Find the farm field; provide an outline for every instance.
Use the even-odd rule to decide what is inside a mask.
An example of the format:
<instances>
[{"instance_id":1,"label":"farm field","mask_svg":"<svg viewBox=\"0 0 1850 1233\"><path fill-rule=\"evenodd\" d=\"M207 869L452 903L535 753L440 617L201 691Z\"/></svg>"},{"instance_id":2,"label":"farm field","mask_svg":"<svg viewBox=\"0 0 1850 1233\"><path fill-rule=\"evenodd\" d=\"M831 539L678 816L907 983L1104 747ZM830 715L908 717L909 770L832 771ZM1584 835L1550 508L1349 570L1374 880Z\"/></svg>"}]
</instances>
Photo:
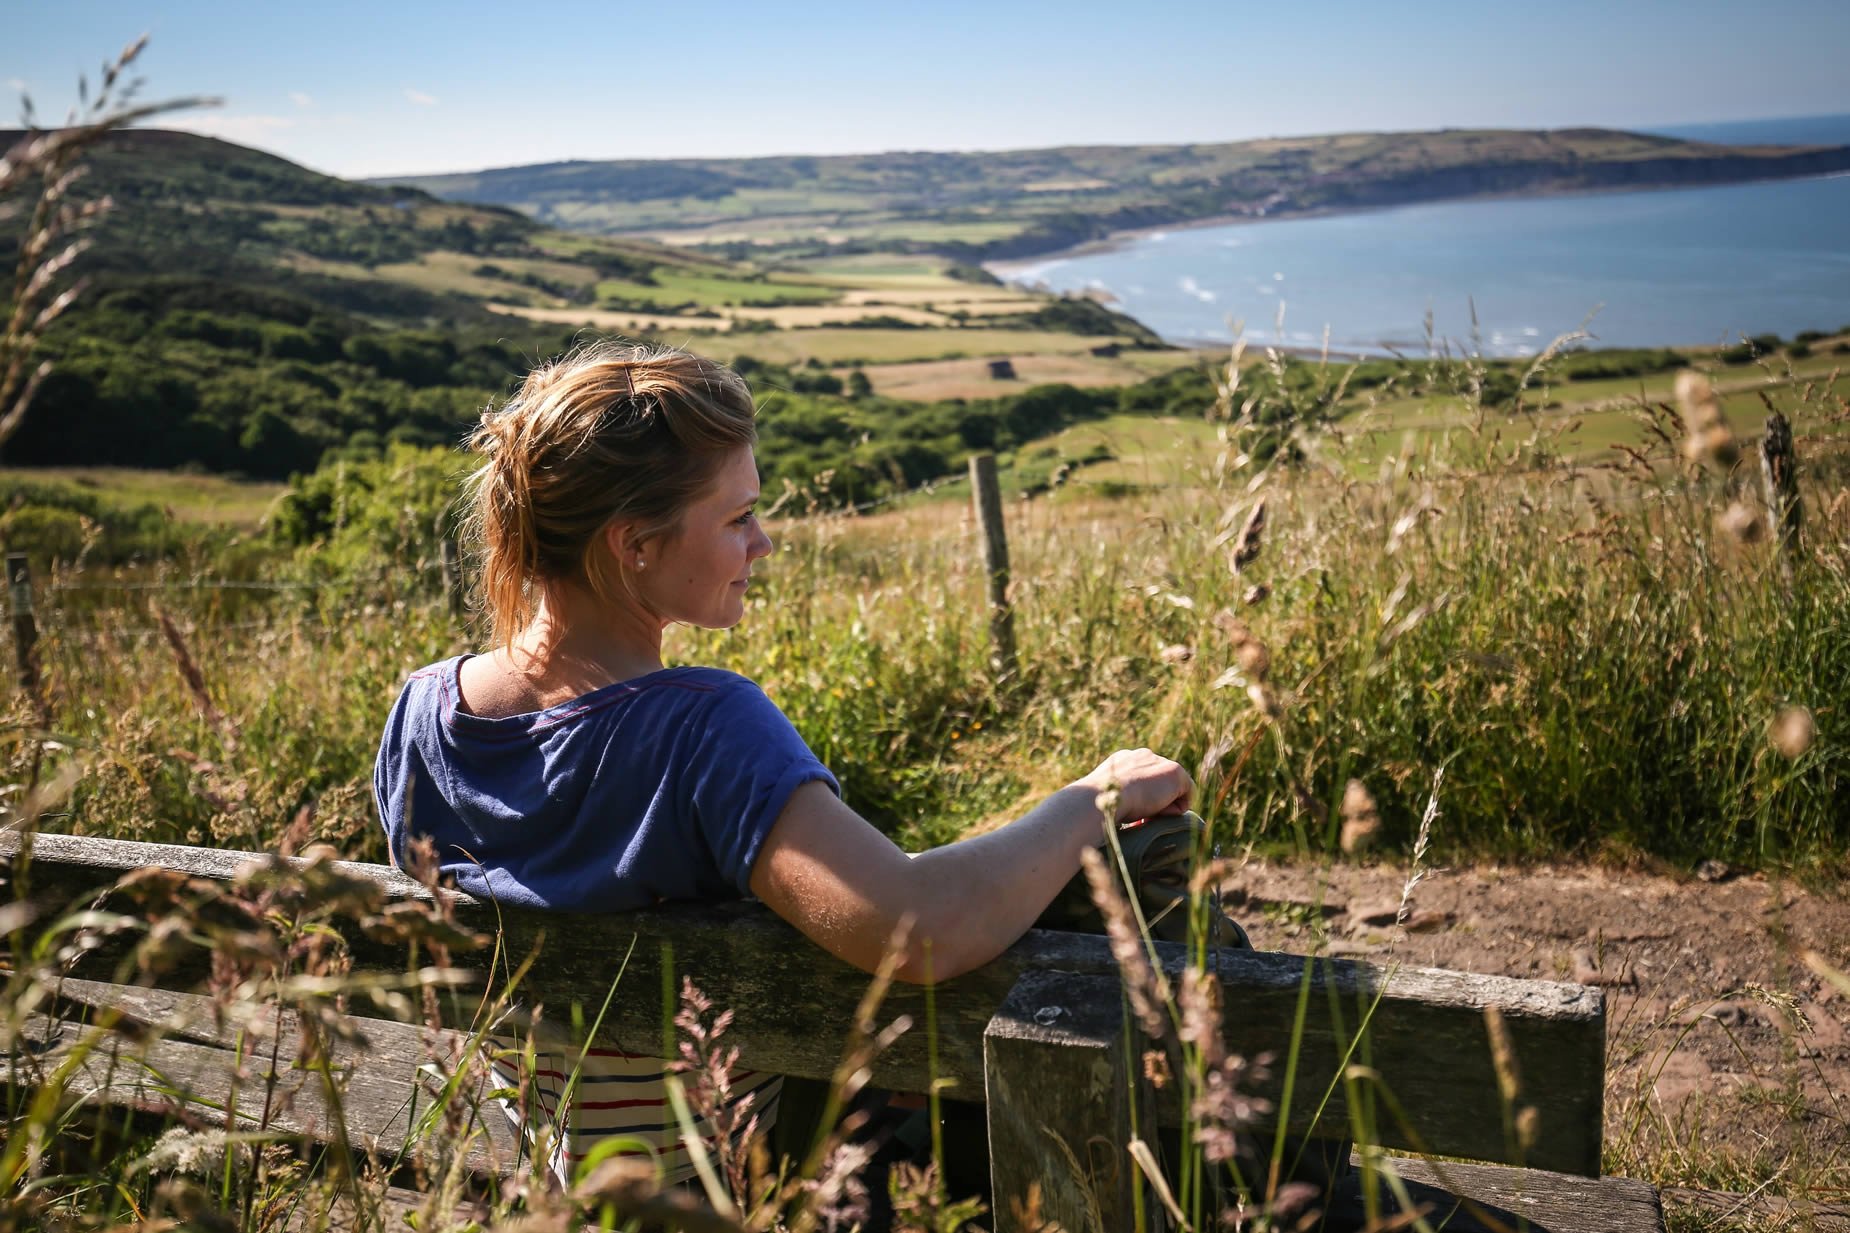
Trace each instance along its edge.
<instances>
[{"instance_id":1,"label":"farm field","mask_svg":"<svg viewBox=\"0 0 1850 1233\"><path fill-rule=\"evenodd\" d=\"M813 358L826 365L895 363L966 356L1009 357L1020 355L1070 355L1087 353L1091 348L1115 343L1124 346L1132 340L1116 335L1081 335L1044 331L999 329L983 327L903 329L834 327L758 334L735 349L775 363L798 364Z\"/></svg>"},{"instance_id":2,"label":"farm field","mask_svg":"<svg viewBox=\"0 0 1850 1233\"><path fill-rule=\"evenodd\" d=\"M129 504L151 503L170 511L174 518L187 522L224 525L241 530L253 530L287 485L277 482L253 481L207 474L190 474L161 470L109 467L0 468L0 480L28 484L66 484L113 502Z\"/></svg>"},{"instance_id":3,"label":"farm field","mask_svg":"<svg viewBox=\"0 0 1850 1233\"><path fill-rule=\"evenodd\" d=\"M1222 358L1217 353L1176 350L1155 351L1125 350L1110 358L1083 353L1049 353L1016 357L1013 361L1016 378L999 380L991 376L986 361L979 359L928 360L887 363L865 369L875 393L886 397L925 401L953 398L980 398L1021 391L1039 384L1063 383L1081 387L1110 387L1128 385L1160 372ZM836 371L845 378L847 369Z\"/></svg>"}]
</instances>

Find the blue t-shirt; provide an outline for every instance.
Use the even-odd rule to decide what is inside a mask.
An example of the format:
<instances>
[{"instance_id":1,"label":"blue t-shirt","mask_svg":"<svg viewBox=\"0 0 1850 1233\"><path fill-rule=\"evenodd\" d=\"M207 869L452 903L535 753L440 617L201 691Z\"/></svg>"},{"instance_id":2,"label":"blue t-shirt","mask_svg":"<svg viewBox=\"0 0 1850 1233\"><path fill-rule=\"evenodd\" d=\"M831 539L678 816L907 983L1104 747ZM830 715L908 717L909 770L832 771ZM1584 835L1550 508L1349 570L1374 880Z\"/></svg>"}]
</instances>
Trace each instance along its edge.
<instances>
[{"instance_id":1,"label":"blue t-shirt","mask_svg":"<svg viewBox=\"0 0 1850 1233\"><path fill-rule=\"evenodd\" d=\"M622 911L675 900L721 900L747 896L752 866L773 823L796 788L815 779L840 788L782 713L752 680L720 669L670 668L604 687L540 712L488 719L458 709L461 656L432 665L410 676L388 719L375 768L375 795L394 861L403 865L409 836L425 833L435 839L440 867L462 891L524 906L574 911Z\"/></svg>"}]
</instances>

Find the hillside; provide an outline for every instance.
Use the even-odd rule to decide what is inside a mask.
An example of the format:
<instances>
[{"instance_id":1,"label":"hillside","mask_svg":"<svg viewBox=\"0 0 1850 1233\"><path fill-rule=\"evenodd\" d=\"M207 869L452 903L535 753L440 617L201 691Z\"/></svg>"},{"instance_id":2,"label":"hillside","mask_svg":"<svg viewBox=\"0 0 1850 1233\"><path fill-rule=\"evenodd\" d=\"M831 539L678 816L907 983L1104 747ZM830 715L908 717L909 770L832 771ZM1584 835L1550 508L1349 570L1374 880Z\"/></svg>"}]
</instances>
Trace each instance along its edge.
<instances>
[{"instance_id":1,"label":"hillside","mask_svg":"<svg viewBox=\"0 0 1850 1233\"><path fill-rule=\"evenodd\" d=\"M4 462L36 466L190 467L273 478L311 469L330 456L372 457L390 443L449 444L534 361L590 335L676 342L753 366L786 398L872 392L861 366L1016 357L1057 366L1065 381L1119 385L1147 375L1149 358L1170 355L1144 327L1089 300L1030 295L938 260L895 266L789 270L695 253L639 239L610 239L557 231L504 207L448 203L416 189L373 187L319 174L270 155L194 134L138 130L116 134L93 153L79 195L115 199L72 274L87 281L76 307L50 330L41 349L55 364L20 432L7 443ZM0 263L15 264L28 213L0 214ZM1002 397L1028 389L1024 380L984 376L983 394ZM0 149L20 135L0 130Z\"/></svg>"},{"instance_id":2,"label":"hillside","mask_svg":"<svg viewBox=\"0 0 1850 1233\"><path fill-rule=\"evenodd\" d=\"M510 207L544 222L602 235L632 234L732 253L775 251L788 255L862 250L932 252L974 260L1020 257L1064 248L1127 228L1231 216L1267 216L1494 194L1675 186L1821 174L1850 168L1850 147L1724 146L1601 129L1549 131L1458 130L1418 133L1361 133L1203 145L1074 147L982 153L901 152L852 156L569 162L390 180L451 200Z\"/></svg>"}]
</instances>

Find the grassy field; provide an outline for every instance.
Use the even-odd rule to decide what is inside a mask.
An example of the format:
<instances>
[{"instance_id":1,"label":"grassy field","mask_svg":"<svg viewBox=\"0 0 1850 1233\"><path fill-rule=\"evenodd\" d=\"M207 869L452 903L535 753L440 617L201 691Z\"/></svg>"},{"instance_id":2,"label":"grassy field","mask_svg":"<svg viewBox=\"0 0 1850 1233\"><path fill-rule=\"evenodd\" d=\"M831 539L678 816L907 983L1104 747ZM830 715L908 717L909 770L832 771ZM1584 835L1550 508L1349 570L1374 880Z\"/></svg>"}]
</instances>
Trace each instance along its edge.
<instances>
[{"instance_id":1,"label":"grassy field","mask_svg":"<svg viewBox=\"0 0 1850 1233\"><path fill-rule=\"evenodd\" d=\"M817 303L835 299L835 291L804 284L769 280L759 281L666 271L661 271L654 286L617 280L603 280L597 283L597 294L604 299L642 300L671 305L691 300L704 307L768 305L788 302Z\"/></svg>"},{"instance_id":2,"label":"grassy field","mask_svg":"<svg viewBox=\"0 0 1850 1233\"><path fill-rule=\"evenodd\" d=\"M848 802L911 847L945 841L1010 819L1112 748L1146 744L1180 757L1199 783L1198 805L1225 851L1309 863L1354 859L1341 838L1354 782L1372 799L1374 857L1443 864L1574 859L1686 873L1705 859L1828 883L1844 874L1842 822L1850 801L1850 442L1827 431L1850 419L1850 401L1821 384L1790 386L1808 521L1789 581L1767 537L1727 530L1731 502L1755 510L1753 471L1732 478L1684 466L1680 439L1648 439L1640 463L1603 472L1534 471L1526 453L1472 406L1428 404L1392 470L1343 457L1362 437L1329 435L1298 467L1219 464L1219 422L1120 416L1078 426L1013 452L1007 508L1020 669L1002 683L988 677L985 579L966 497L955 483L861 516L780 516L744 622L732 631L674 630L670 660L730 667L759 681L841 780ZM267 850L305 803L313 836L356 858L382 856L369 775L382 712L410 669L481 643L443 600L425 511L403 508L421 486L409 480L353 494L346 548L392 530L394 547L343 555L332 545L270 560L262 591L109 588L157 581L144 566L61 573L59 601L41 606L46 711L12 694L3 800L16 810L25 784L69 774L58 830ZM1817 1158L1801 1173L1771 1171L1762 1157L1696 1141L1649 1160L1630 1155L1608 1161L1662 1182L1817 1195L1846 1174L1842 1159ZM187 517L235 508L224 492L171 476L83 476L120 493L163 494ZM1022 479L1070 460L1077 468L1047 495L1027 497ZM1441 766L1440 820L1421 841L1421 819ZM191 678L159 624L154 604L173 621Z\"/></svg>"},{"instance_id":3,"label":"grassy field","mask_svg":"<svg viewBox=\"0 0 1850 1233\"><path fill-rule=\"evenodd\" d=\"M256 527L277 496L287 489L284 483L247 481L223 476L111 467L107 468L0 468L0 477L36 482L68 483L121 504L151 503L170 511L173 517L186 522L222 524L245 531Z\"/></svg>"}]
</instances>

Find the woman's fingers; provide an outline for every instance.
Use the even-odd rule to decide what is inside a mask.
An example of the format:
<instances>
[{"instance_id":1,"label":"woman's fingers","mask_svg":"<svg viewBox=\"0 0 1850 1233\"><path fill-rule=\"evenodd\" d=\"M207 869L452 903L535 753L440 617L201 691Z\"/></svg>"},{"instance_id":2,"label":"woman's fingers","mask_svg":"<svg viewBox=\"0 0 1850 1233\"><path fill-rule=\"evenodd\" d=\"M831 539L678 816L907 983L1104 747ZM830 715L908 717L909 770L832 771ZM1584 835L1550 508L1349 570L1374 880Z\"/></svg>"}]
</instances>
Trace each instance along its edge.
<instances>
[{"instance_id":1,"label":"woman's fingers","mask_svg":"<svg viewBox=\"0 0 1850 1233\"><path fill-rule=\"evenodd\" d=\"M1121 822L1163 813L1179 812L1186 809L1192 799L1194 785L1192 779L1181 765L1146 748L1118 751L1105 760L1087 779L1097 787L1115 786L1119 793L1117 820Z\"/></svg>"}]
</instances>

